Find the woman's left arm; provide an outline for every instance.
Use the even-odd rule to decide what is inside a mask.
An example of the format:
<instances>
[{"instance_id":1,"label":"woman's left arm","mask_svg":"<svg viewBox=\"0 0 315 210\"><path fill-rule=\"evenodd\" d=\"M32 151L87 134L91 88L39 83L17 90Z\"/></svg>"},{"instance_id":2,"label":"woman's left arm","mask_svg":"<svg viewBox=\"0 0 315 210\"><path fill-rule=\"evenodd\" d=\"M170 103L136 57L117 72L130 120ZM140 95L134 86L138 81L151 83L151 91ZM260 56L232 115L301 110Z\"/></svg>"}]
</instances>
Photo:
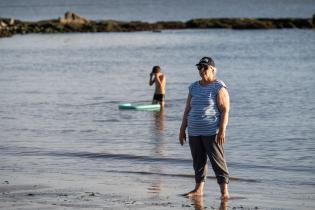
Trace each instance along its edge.
<instances>
[{"instance_id":1,"label":"woman's left arm","mask_svg":"<svg viewBox=\"0 0 315 210\"><path fill-rule=\"evenodd\" d=\"M221 88L218 94L217 99L217 103L219 110L221 114L220 125L216 140L219 145L223 145L225 142L225 138L226 128L228 124L229 113L230 107L230 101L228 92L226 88Z\"/></svg>"}]
</instances>

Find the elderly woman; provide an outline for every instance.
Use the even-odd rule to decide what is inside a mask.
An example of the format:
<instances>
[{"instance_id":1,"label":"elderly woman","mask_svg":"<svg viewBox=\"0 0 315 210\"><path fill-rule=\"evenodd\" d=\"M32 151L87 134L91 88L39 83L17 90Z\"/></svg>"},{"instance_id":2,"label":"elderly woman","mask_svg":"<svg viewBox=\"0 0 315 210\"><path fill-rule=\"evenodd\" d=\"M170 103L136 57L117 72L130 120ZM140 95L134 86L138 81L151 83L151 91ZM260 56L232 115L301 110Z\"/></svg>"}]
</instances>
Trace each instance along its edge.
<instances>
[{"instance_id":1,"label":"elderly woman","mask_svg":"<svg viewBox=\"0 0 315 210\"><path fill-rule=\"evenodd\" d=\"M195 189L184 195L188 196L203 195L205 181L207 174L207 156L208 156L220 187L222 199L228 199L229 196L227 184L229 183L229 175L228 170L224 156L223 144L225 143L225 135L228 122L229 112L229 95L225 84L221 81L216 79L216 70L214 62L211 57L203 57L196 66L202 79L193 83L189 86L189 92L186 103L186 107L184 113L179 135L179 141L182 146L186 140L186 129L188 126L189 143L193 162L193 166L195 173Z\"/></svg>"}]
</instances>

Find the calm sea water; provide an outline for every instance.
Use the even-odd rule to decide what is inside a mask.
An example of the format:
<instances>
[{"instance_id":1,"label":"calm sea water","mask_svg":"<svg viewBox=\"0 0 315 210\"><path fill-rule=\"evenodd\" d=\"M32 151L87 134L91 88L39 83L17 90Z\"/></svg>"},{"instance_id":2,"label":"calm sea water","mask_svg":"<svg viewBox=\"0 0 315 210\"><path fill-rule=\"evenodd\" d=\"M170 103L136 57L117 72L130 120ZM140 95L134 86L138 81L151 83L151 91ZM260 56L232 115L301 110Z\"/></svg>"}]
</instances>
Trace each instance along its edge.
<instances>
[{"instance_id":1,"label":"calm sea water","mask_svg":"<svg viewBox=\"0 0 315 210\"><path fill-rule=\"evenodd\" d=\"M65 11L72 11L91 19L111 19L128 21L133 20L149 21L172 20L181 20L185 21L194 18L225 17L311 17L315 11L315 0L223 0L156 0L90 0L88 1L82 0L0 0L0 17L10 17L25 20L35 20L56 18L64 15Z\"/></svg>"},{"instance_id":2,"label":"calm sea water","mask_svg":"<svg viewBox=\"0 0 315 210\"><path fill-rule=\"evenodd\" d=\"M177 137L189 84L200 78L194 65L201 56L208 55L213 56L218 68L218 77L228 84L232 106L225 150L231 176L248 184L245 195L260 192L265 199L270 199L273 207L282 207L286 203L290 203L290 208L311 209L315 207L315 171L314 167L315 153L314 133L315 129L315 72L315 32L311 30L267 30L249 31L219 30L170 30L159 33L144 32L130 33L58 34L15 36L11 38L0 39L0 174L6 178L12 174L17 177L30 176L42 173L58 174L65 179L72 174L87 176L105 173L122 174L137 174L140 179L147 174L154 174L158 176L181 176L193 173L190 154L188 145L183 147L179 146ZM149 74L153 65L160 65L167 78L166 105L164 112L147 112L119 110L117 105L125 102L142 103L150 103L154 89L148 86ZM283 203L277 203L282 199Z\"/></svg>"}]
</instances>

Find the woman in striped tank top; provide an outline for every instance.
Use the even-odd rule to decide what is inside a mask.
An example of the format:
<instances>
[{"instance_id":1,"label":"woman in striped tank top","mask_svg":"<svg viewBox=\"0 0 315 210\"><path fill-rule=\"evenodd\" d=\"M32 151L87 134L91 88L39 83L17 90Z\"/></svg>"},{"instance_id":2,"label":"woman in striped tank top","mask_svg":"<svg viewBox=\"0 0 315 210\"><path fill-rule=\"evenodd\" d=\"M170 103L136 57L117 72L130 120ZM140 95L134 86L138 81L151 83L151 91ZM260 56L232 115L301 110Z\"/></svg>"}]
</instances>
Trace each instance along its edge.
<instances>
[{"instance_id":1,"label":"woman in striped tank top","mask_svg":"<svg viewBox=\"0 0 315 210\"><path fill-rule=\"evenodd\" d=\"M184 195L189 196L203 195L205 181L207 174L207 156L208 156L220 187L221 193L221 199L225 200L229 198L228 188L229 178L228 170L224 156L223 144L225 143L225 135L228 122L230 102L229 101L229 96L226 85L221 81L216 79L216 70L214 62L211 57L204 57L198 62L197 66L201 80L193 83L189 86L189 93L186 102L186 107L184 113L179 135L179 141L182 146L186 140L186 128L188 127L189 144L193 161L193 166L195 173L195 180L196 184L194 189Z\"/></svg>"}]
</instances>

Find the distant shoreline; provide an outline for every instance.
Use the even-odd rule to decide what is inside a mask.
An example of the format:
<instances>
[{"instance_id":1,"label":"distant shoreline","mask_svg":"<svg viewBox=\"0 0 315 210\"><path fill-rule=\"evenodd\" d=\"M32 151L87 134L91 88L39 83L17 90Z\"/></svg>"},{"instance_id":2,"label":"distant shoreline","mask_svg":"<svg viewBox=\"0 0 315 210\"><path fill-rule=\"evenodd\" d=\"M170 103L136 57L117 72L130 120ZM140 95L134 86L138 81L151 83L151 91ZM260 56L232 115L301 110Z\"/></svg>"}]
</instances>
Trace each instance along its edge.
<instances>
[{"instance_id":1,"label":"distant shoreline","mask_svg":"<svg viewBox=\"0 0 315 210\"><path fill-rule=\"evenodd\" d=\"M290 29L294 28L301 29L315 29L315 15L311 18L220 18L198 19L192 19L186 22L180 21L161 21L153 23L138 21L130 21L130 22L111 20L101 20L99 21L89 20L74 13L67 12L63 18L37 21L26 21L16 20L12 18L0 18L0 37L9 37L18 34L41 33L63 33L86 32L125 32L146 31L161 32L162 30L175 29L236 29L240 30L243 29L247 30L258 29L283 29L285 28Z\"/></svg>"}]
</instances>

